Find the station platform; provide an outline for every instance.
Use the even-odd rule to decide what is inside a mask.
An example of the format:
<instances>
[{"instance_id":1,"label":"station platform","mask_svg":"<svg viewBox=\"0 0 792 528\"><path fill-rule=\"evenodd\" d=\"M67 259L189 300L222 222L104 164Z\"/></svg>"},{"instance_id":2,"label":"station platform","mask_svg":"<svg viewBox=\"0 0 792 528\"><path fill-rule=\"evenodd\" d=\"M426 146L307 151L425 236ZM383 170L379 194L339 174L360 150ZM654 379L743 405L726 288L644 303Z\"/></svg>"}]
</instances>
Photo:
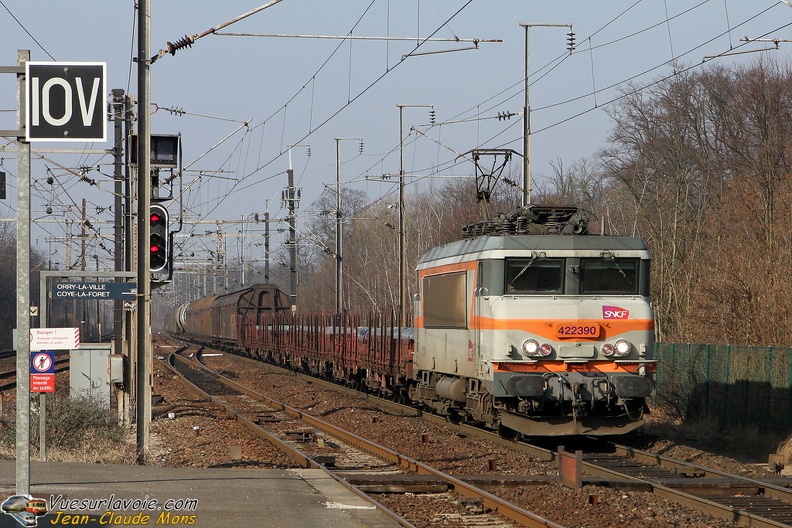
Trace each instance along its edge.
<instances>
[{"instance_id":1,"label":"station platform","mask_svg":"<svg viewBox=\"0 0 792 528\"><path fill-rule=\"evenodd\" d=\"M130 465L110 465L32 461L30 471L30 496L47 501L48 514L33 518L28 526L50 527L65 526L186 526L203 527L260 526L288 528L396 527L397 523L320 470L280 470L205 468L168 468ZM0 497L15 495L15 460L0 460ZM0 528L17 528L24 525L15 517L0 511Z\"/></svg>"}]
</instances>

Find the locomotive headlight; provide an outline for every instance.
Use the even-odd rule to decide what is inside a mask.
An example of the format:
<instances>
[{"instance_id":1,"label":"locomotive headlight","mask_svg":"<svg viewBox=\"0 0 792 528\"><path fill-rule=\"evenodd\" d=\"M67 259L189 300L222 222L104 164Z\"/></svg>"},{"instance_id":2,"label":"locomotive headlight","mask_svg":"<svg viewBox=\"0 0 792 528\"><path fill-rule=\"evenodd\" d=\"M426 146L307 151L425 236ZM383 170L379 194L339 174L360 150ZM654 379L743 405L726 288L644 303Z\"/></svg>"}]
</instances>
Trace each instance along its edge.
<instances>
[{"instance_id":1,"label":"locomotive headlight","mask_svg":"<svg viewBox=\"0 0 792 528\"><path fill-rule=\"evenodd\" d=\"M536 340L532 339L526 339L522 345L522 349L525 354L530 357L545 357L549 356L552 352L552 347L548 344L539 344Z\"/></svg>"},{"instance_id":2,"label":"locomotive headlight","mask_svg":"<svg viewBox=\"0 0 792 528\"><path fill-rule=\"evenodd\" d=\"M620 339L613 344L607 343L603 344L601 348L601 353L605 356L609 357L614 356L619 357L623 357L629 354L632 348L632 344L628 341L623 339Z\"/></svg>"},{"instance_id":3,"label":"locomotive headlight","mask_svg":"<svg viewBox=\"0 0 792 528\"><path fill-rule=\"evenodd\" d=\"M621 357L626 356L631 351L632 347L631 343L627 340L621 339L616 342L614 346L616 356Z\"/></svg>"},{"instance_id":4,"label":"locomotive headlight","mask_svg":"<svg viewBox=\"0 0 792 528\"><path fill-rule=\"evenodd\" d=\"M533 356L537 354L537 352L540 348L539 344L536 340L528 339L523 342L522 346L522 350L529 356Z\"/></svg>"}]
</instances>

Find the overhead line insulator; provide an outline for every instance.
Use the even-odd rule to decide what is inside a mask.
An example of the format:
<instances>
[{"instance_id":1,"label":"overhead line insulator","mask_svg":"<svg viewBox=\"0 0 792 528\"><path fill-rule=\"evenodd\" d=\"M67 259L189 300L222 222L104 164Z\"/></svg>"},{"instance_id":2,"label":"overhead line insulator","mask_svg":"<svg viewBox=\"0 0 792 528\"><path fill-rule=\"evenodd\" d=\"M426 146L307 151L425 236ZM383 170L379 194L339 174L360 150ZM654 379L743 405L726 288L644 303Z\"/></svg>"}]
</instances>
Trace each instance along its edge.
<instances>
[{"instance_id":1,"label":"overhead line insulator","mask_svg":"<svg viewBox=\"0 0 792 528\"><path fill-rule=\"evenodd\" d=\"M187 47L191 47L194 42L194 38L186 35L175 43L167 42L166 49L171 55L175 55L176 51L183 48Z\"/></svg>"}]
</instances>

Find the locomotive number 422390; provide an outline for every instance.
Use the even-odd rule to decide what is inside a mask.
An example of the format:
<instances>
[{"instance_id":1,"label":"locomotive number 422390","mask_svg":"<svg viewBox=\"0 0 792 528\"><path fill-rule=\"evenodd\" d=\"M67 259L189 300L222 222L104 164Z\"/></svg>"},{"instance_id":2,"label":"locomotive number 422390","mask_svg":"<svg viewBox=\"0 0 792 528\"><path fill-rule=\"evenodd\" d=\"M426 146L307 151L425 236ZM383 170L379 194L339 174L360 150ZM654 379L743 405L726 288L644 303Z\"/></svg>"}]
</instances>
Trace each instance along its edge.
<instances>
[{"instance_id":1,"label":"locomotive number 422390","mask_svg":"<svg viewBox=\"0 0 792 528\"><path fill-rule=\"evenodd\" d=\"M555 323L555 333L557 338L585 337L594 338L598 338L601 330L599 323Z\"/></svg>"}]
</instances>

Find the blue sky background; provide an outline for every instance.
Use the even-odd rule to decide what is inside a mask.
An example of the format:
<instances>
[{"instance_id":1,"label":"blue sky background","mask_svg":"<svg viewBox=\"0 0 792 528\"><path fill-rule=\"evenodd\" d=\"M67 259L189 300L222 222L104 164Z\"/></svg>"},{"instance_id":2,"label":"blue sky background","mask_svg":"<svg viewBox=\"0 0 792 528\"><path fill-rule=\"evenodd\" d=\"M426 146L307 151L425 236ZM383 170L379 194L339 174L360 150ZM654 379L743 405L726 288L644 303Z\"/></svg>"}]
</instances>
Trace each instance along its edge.
<instances>
[{"instance_id":1,"label":"blue sky background","mask_svg":"<svg viewBox=\"0 0 792 528\"><path fill-rule=\"evenodd\" d=\"M503 41L479 44L477 50L422 54L468 47L470 43L315 39L209 35L173 56L165 55L152 66L152 133L183 135L186 221L235 220L268 210L273 218L286 217L280 203L288 166L287 145L310 144L291 151L296 182L302 189L300 224L317 213L313 203L325 187L336 185L336 137L362 137L366 148L361 156L356 141L341 142L342 185L365 191L371 201L396 202L397 179L381 182L382 174L399 174L399 104L432 104L438 124L430 128L427 108L407 108L404 112L405 131L414 125L429 137L413 133L406 140L405 165L408 194L449 177L472 175L473 165L456 157L474 148L510 148L521 152L525 30L519 24L572 24L577 47L571 55L566 51L567 28L535 27L530 30L531 167L535 181L552 173L551 163L571 164L605 146L612 123L604 111L630 83L648 83L673 72L673 62L683 66L753 61L765 54L787 62L789 43L780 42L779 51L729 55L772 45L740 42L743 36L784 40L791 37L792 8L778 0L610 0L603 2L563 0L349 0L342 2L287 0L223 29L221 33L436 37ZM17 49L31 49L32 60L107 62L108 87L137 93L135 3L101 0L0 0L0 62L14 66ZM67 219L79 222L81 200L89 199L88 214L98 227L110 220L112 157L81 154L49 154L33 163L33 219L38 219L33 242L62 265L67 257L63 243ZM151 53L187 35L199 34L262 5L264 1L169 0L152 2ZM15 76L0 75L0 128L15 128ZM2 153L2 169L8 173L8 199L0 203L0 218L15 217L16 162L12 153ZM100 183L93 187L61 167L87 169L87 176ZM55 192L43 183L49 167L63 185ZM111 144L75 144L47 146L78 148L110 148ZM112 234L111 226L104 226L91 243ZM91 250L110 266L110 255L99 248ZM522 164L516 157L508 170L519 176ZM501 111L519 114L506 121L496 119ZM201 224L190 228L200 232L213 229ZM196 241L198 251L212 241ZM51 216L43 212L48 204L55 212Z\"/></svg>"}]
</instances>

